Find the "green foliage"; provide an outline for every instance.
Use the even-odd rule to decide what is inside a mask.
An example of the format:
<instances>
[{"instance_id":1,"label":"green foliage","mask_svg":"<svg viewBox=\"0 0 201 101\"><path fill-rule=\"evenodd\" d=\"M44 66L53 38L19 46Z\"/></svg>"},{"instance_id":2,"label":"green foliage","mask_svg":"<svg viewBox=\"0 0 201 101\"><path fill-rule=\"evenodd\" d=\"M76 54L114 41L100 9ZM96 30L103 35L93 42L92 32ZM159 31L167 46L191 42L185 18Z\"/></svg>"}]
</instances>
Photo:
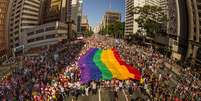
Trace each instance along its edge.
<instances>
[{"instance_id":1,"label":"green foliage","mask_svg":"<svg viewBox=\"0 0 201 101\"><path fill-rule=\"evenodd\" d=\"M115 22L107 26L105 26L107 27L103 29L99 32L103 35L106 35L107 34L114 37L118 37L119 38L123 36L125 28L125 22Z\"/></svg>"},{"instance_id":2,"label":"green foliage","mask_svg":"<svg viewBox=\"0 0 201 101\"><path fill-rule=\"evenodd\" d=\"M161 28L165 26L163 25L166 24L167 20L167 16L166 16L161 8L162 7L154 6L146 5L142 7L135 7L134 10L135 8L134 14L139 14L139 17L136 19L135 20L138 24L138 26L142 29L140 30L144 30L148 36L153 38L156 34L156 33L160 33L161 32Z\"/></svg>"},{"instance_id":3,"label":"green foliage","mask_svg":"<svg viewBox=\"0 0 201 101\"><path fill-rule=\"evenodd\" d=\"M94 34L94 32L90 30L91 31L85 32L84 36L85 35L86 36L90 36Z\"/></svg>"}]
</instances>

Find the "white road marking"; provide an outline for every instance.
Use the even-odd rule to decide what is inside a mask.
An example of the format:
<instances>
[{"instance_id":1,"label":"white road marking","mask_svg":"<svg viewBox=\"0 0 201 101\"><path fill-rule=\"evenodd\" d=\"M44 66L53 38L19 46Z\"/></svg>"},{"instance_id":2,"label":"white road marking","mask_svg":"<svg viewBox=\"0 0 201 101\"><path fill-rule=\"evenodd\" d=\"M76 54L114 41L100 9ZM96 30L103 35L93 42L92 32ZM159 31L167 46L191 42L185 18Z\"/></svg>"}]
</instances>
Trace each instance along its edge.
<instances>
[{"instance_id":1,"label":"white road marking","mask_svg":"<svg viewBox=\"0 0 201 101\"><path fill-rule=\"evenodd\" d=\"M99 93L99 101L101 101L101 88L100 86Z\"/></svg>"},{"instance_id":2,"label":"white road marking","mask_svg":"<svg viewBox=\"0 0 201 101\"><path fill-rule=\"evenodd\" d=\"M126 101L128 101L128 98L123 88L123 93L125 97Z\"/></svg>"}]
</instances>

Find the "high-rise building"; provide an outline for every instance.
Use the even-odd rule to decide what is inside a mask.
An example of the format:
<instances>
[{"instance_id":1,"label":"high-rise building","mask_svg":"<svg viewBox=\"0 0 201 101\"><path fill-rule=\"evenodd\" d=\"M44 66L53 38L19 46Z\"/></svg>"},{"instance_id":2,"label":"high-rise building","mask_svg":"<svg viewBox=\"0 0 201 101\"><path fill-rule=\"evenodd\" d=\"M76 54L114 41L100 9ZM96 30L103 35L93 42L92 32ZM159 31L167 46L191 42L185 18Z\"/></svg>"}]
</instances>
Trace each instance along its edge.
<instances>
[{"instance_id":1,"label":"high-rise building","mask_svg":"<svg viewBox=\"0 0 201 101\"><path fill-rule=\"evenodd\" d=\"M96 24L98 25L94 26L93 31L95 33L99 33L101 29L101 24Z\"/></svg>"},{"instance_id":2,"label":"high-rise building","mask_svg":"<svg viewBox=\"0 0 201 101\"><path fill-rule=\"evenodd\" d=\"M6 53L8 49L8 34L6 30L7 28L6 29L7 23L7 19L8 21L7 17L9 4L9 0L0 0L0 57L6 54Z\"/></svg>"},{"instance_id":3,"label":"high-rise building","mask_svg":"<svg viewBox=\"0 0 201 101\"><path fill-rule=\"evenodd\" d=\"M145 0L145 4L148 5L161 7L165 14L169 13L167 12L168 10L167 11L168 7L167 4L168 6L168 1L172 2L169 0ZM174 0L173 2L175 2Z\"/></svg>"},{"instance_id":4,"label":"high-rise building","mask_svg":"<svg viewBox=\"0 0 201 101\"><path fill-rule=\"evenodd\" d=\"M164 0L145 0L146 4L147 5L160 6Z\"/></svg>"},{"instance_id":5,"label":"high-rise building","mask_svg":"<svg viewBox=\"0 0 201 101\"><path fill-rule=\"evenodd\" d=\"M26 30L23 32L24 38L23 37L24 49L25 51L32 52L34 50L42 49L46 48L50 45L56 44L57 43L63 40L64 39L66 39L70 37L67 34L67 27L68 27L66 23L57 21L52 21L54 22L51 22L39 25L36 27Z\"/></svg>"},{"instance_id":6,"label":"high-rise building","mask_svg":"<svg viewBox=\"0 0 201 101\"><path fill-rule=\"evenodd\" d=\"M89 31L89 27L88 20L87 16L82 16L81 25L81 32L88 32Z\"/></svg>"},{"instance_id":7,"label":"high-rise building","mask_svg":"<svg viewBox=\"0 0 201 101\"><path fill-rule=\"evenodd\" d=\"M126 0L125 3L126 8L125 27L125 35L128 35L136 33L138 29L138 25L135 21L135 20L139 15L134 13L134 7L139 6L143 7L141 6L148 5L157 6L161 7L164 11L164 14L166 14L168 19L168 21L166 27L167 35L163 37L164 36L159 36L153 41L157 41L157 43L162 44L165 46L170 47L172 51L172 57L179 59L181 59L183 55L184 57L186 53L185 51L186 49L186 37L187 33L186 28L187 30L186 23L186 16L185 5L179 4L178 0ZM182 2L181 0L180 2Z\"/></svg>"},{"instance_id":8,"label":"high-rise building","mask_svg":"<svg viewBox=\"0 0 201 101\"><path fill-rule=\"evenodd\" d=\"M183 58L183 55L184 57L186 53L185 50L186 50L185 48L187 44L185 36L186 38L187 30L186 32L187 27L185 27L186 21L187 23L186 14L186 9L185 5L180 5L178 1L180 0L167 0L167 8L168 6L167 12L167 16L169 20L168 19L167 28L167 32L169 39L169 47L171 48L172 52L172 57L179 60ZM184 25L182 25L183 23ZM182 7L183 6L185 7ZM183 8L185 9L182 9Z\"/></svg>"},{"instance_id":9,"label":"high-rise building","mask_svg":"<svg viewBox=\"0 0 201 101\"><path fill-rule=\"evenodd\" d=\"M42 8L41 13L41 18L42 20L40 21L41 23L42 24L55 21L68 22L72 21L71 20L71 14L72 0L43 0L41 10Z\"/></svg>"},{"instance_id":10,"label":"high-rise building","mask_svg":"<svg viewBox=\"0 0 201 101\"><path fill-rule=\"evenodd\" d=\"M136 33L139 28L138 29L138 25L136 21L134 20L140 16L138 14L134 14L134 8L138 6L141 7L145 5L145 0L125 0L125 35L130 35Z\"/></svg>"},{"instance_id":11,"label":"high-rise building","mask_svg":"<svg viewBox=\"0 0 201 101\"><path fill-rule=\"evenodd\" d=\"M40 8L42 9L40 15L41 15L41 19L40 24L44 24L53 22L57 21L61 22L66 23L68 27L67 28L67 32L71 37L71 38L75 37L74 32L75 34L76 28L71 17L72 15L72 0L43 0L42 5L44 6Z\"/></svg>"},{"instance_id":12,"label":"high-rise building","mask_svg":"<svg viewBox=\"0 0 201 101\"><path fill-rule=\"evenodd\" d=\"M11 0L11 7L9 17L9 26L8 30L9 36L9 44L11 48L14 48L22 45L23 44L22 40L23 37L22 32L26 29L32 28L38 25L39 17L40 4L40 0Z\"/></svg>"},{"instance_id":13,"label":"high-rise building","mask_svg":"<svg viewBox=\"0 0 201 101\"><path fill-rule=\"evenodd\" d=\"M80 32L81 30L80 31L81 27L80 28L81 23L82 11L83 0L72 0L72 16L71 17L73 21L76 26L75 25L76 31L76 32Z\"/></svg>"},{"instance_id":14,"label":"high-rise building","mask_svg":"<svg viewBox=\"0 0 201 101\"><path fill-rule=\"evenodd\" d=\"M170 19L168 33L170 37L173 53L173 57L180 57L180 59L185 60L191 63L192 64L196 65L196 67L201 67L201 37L200 33L201 29L201 19L200 21L201 15L201 11L200 13L201 7L201 1L191 0L168 0L168 8L169 12L168 15Z\"/></svg>"},{"instance_id":15,"label":"high-rise building","mask_svg":"<svg viewBox=\"0 0 201 101\"><path fill-rule=\"evenodd\" d=\"M169 36L167 32L168 26L169 28L168 24L170 20L171 23L172 19L169 19L168 21L163 23L160 25L160 29L157 33L157 34L153 39L155 43L161 47L165 48L169 48L169 42L170 44L169 40ZM145 0L145 4L147 5L160 7L160 8L163 10L159 12L163 14L163 16L165 16L168 18L166 19L170 18L168 16L169 13L168 10L169 12L168 8L168 4L167 0Z\"/></svg>"},{"instance_id":16,"label":"high-rise building","mask_svg":"<svg viewBox=\"0 0 201 101\"><path fill-rule=\"evenodd\" d=\"M157 6L162 8L164 11L166 15L167 11L166 13L167 9L167 0L125 0L125 27L126 25L125 30L125 35L129 35L134 34L139 30L137 22L134 20L136 19L140 16L139 15L134 13L134 8L137 7L143 7L145 5Z\"/></svg>"},{"instance_id":17,"label":"high-rise building","mask_svg":"<svg viewBox=\"0 0 201 101\"><path fill-rule=\"evenodd\" d=\"M73 29L75 29L73 25L73 22L71 18L72 15L71 10L72 4L72 0L41 0L40 15L39 25L31 29L27 30L26 29L23 33L23 36L24 50L29 52L36 49L45 48L49 46L50 45L55 44L63 40L69 39L68 40L73 38Z\"/></svg>"},{"instance_id":18,"label":"high-rise building","mask_svg":"<svg viewBox=\"0 0 201 101\"><path fill-rule=\"evenodd\" d=\"M82 15L83 4L83 0L79 0L78 13L78 17L77 30L79 32L81 32L81 19L83 18L81 18L83 14Z\"/></svg>"},{"instance_id":19,"label":"high-rise building","mask_svg":"<svg viewBox=\"0 0 201 101\"><path fill-rule=\"evenodd\" d=\"M100 28L105 28L111 24L115 22L120 22L121 20L121 14L119 12L113 11L109 11L105 12L105 13L103 17L101 22L102 24L101 23L102 27Z\"/></svg>"},{"instance_id":20,"label":"high-rise building","mask_svg":"<svg viewBox=\"0 0 201 101\"><path fill-rule=\"evenodd\" d=\"M77 21L78 8L79 3L78 0L72 0L72 14L71 19L74 21L72 22L76 25L75 28L77 32L77 27L78 19Z\"/></svg>"},{"instance_id":21,"label":"high-rise building","mask_svg":"<svg viewBox=\"0 0 201 101\"><path fill-rule=\"evenodd\" d=\"M198 65L198 67L201 67L201 33L200 35L201 31L201 11L200 13L201 7L201 1L199 0L182 0L184 1L183 2L179 1L181 5L181 3L185 4L187 9L185 9L187 13L185 13L189 16L185 17L188 19L188 23L186 24L188 35L185 36L188 36L184 38L187 38L187 42L185 43L188 43L187 53L186 58L191 59L193 63ZM185 8L180 8L183 9ZM184 2L185 1L185 3L183 3ZM184 13L183 11L182 13Z\"/></svg>"}]
</instances>

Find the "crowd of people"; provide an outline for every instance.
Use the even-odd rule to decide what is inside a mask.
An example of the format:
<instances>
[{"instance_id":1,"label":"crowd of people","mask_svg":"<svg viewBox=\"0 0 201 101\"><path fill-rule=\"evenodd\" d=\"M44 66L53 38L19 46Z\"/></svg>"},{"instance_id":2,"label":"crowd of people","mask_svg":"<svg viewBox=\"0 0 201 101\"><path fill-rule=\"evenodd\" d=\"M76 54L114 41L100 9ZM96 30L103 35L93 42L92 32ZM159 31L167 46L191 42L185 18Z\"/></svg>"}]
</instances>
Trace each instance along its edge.
<instances>
[{"instance_id":1,"label":"crowd of people","mask_svg":"<svg viewBox=\"0 0 201 101\"><path fill-rule=\"evenodd\" d=\"M188 72L186 71L181 71L182 75L178 76L174 75L172 71L175 61L168 58L162 55L158 52L151 48L149 48L141 46L134 45L130 46L126 45L126 43L122 42L119 46L120 53L122 53L122 57L126 60L127 60L127 63L133 64L133 65L138 67L142 73L142 78L144 78L144 88L149 96L151 98L156 100L161 99L166 99L171 100L176 99L180 99L192 101L193 100L197 101L200 100L201 92L200 85L198 85L200 81L199 79L199 75L195 75L195 73L191 72L190 67ZM167 68L165 64L171 64L170 68Z\"/></svg>"},{"instance_id":2,"label":"crowd of people","mask_svg":"<svg viewBox=\"0 0 201 101\"><path fill-rule=\"evenodd\" d=\"M80 40L67 43L60 43L48 49L44 49L40 55L31 57L27 56L23 56L23 66L14 70L2 80L0 82L0 101L63 101L69 98L77 99L81 96L85 96L96 95L99 89L102 88L109 91L111 101L117 101L118 99L119 92L125 91L131 101L137 101L135 100L143 101L162 100L173 101L171 100L180 101L201 101L201 87L199 83L198 75L194 75L189 69L184 69L180 76L174 75L170 68L166 68L165 63L173 64L174 61L162 55L153 49L147 47L135 45L128 45L125 41L121 40L116 41L114 38L107 37L99 35L94 35L90 37ZM120 52L121 56L128 64L132 65L141 71L142 75L141 81L131 80L122 81L114 79L109 81L93 81L87 84L80 84L80 70L77 64L80 56L85 54L88 49L93 47L105 49L115 48ZM138 97L135 92L139 93Z\"/></svg>"},{"instance_id":3,"label":"crowd of people","mask_svg":"<svg viewBox=\"0 0 201 101\"><path fill-rule=\"evenodd\" d=\"M170 59L156 51L153 48L149 47L142 46L136 45L128 45L125 41L121 40L116 41L114 38L107 37L101 36L95 36L89 40L88 39L89 47L96 47L104 49L113 48L113 47L117 48L122 57L126 62L127 63L136 67L142 72L142 82L135 82L131 81L131 85L138 85L137 87L142 88L137 90L139 90L139 92L144 92L143 94L148 96L148 98L155 99L155 100L164 99L173 99L194 100L200 100L201 92L200 85L200 77L199 73L192 72L191 68L181 70L180 76L179 76L172 72L172 67L176 64L175 61ZM171 64L170 68L167 68L165 64ZM136 87L132 86L133 90ZM97 37L101 40L96 40L98 39L95 37ZM92 43L89 42L94 42Z\"/></svg>"}]
</instances>

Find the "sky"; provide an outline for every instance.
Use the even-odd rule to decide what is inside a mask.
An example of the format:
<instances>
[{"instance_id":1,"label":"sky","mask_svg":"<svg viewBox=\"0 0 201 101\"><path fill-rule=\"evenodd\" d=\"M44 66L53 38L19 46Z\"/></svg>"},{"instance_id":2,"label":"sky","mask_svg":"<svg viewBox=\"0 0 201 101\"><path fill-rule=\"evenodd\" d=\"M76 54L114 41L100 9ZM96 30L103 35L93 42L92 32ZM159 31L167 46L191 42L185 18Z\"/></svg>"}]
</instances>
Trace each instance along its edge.
<instances>
[{"instance_id":1,"label":"sky","mask_svg":"<svg viewBox=\"0 0 201 101\"><path fill-rule=\"evenodd\" d=\"M102 17L106 11L110 8L109 5L110 5L110 1L111 1L111 9L115 11L119 11L120 12L122 17L121 18L123 22L124 20L125 10L124 6L125 4L124 0L88 0L84 0L83 5L83 14L86 15L87 15L89 22L90 26L94 27L96 25L100 22Z\"/></svg>"}]
</instances>

